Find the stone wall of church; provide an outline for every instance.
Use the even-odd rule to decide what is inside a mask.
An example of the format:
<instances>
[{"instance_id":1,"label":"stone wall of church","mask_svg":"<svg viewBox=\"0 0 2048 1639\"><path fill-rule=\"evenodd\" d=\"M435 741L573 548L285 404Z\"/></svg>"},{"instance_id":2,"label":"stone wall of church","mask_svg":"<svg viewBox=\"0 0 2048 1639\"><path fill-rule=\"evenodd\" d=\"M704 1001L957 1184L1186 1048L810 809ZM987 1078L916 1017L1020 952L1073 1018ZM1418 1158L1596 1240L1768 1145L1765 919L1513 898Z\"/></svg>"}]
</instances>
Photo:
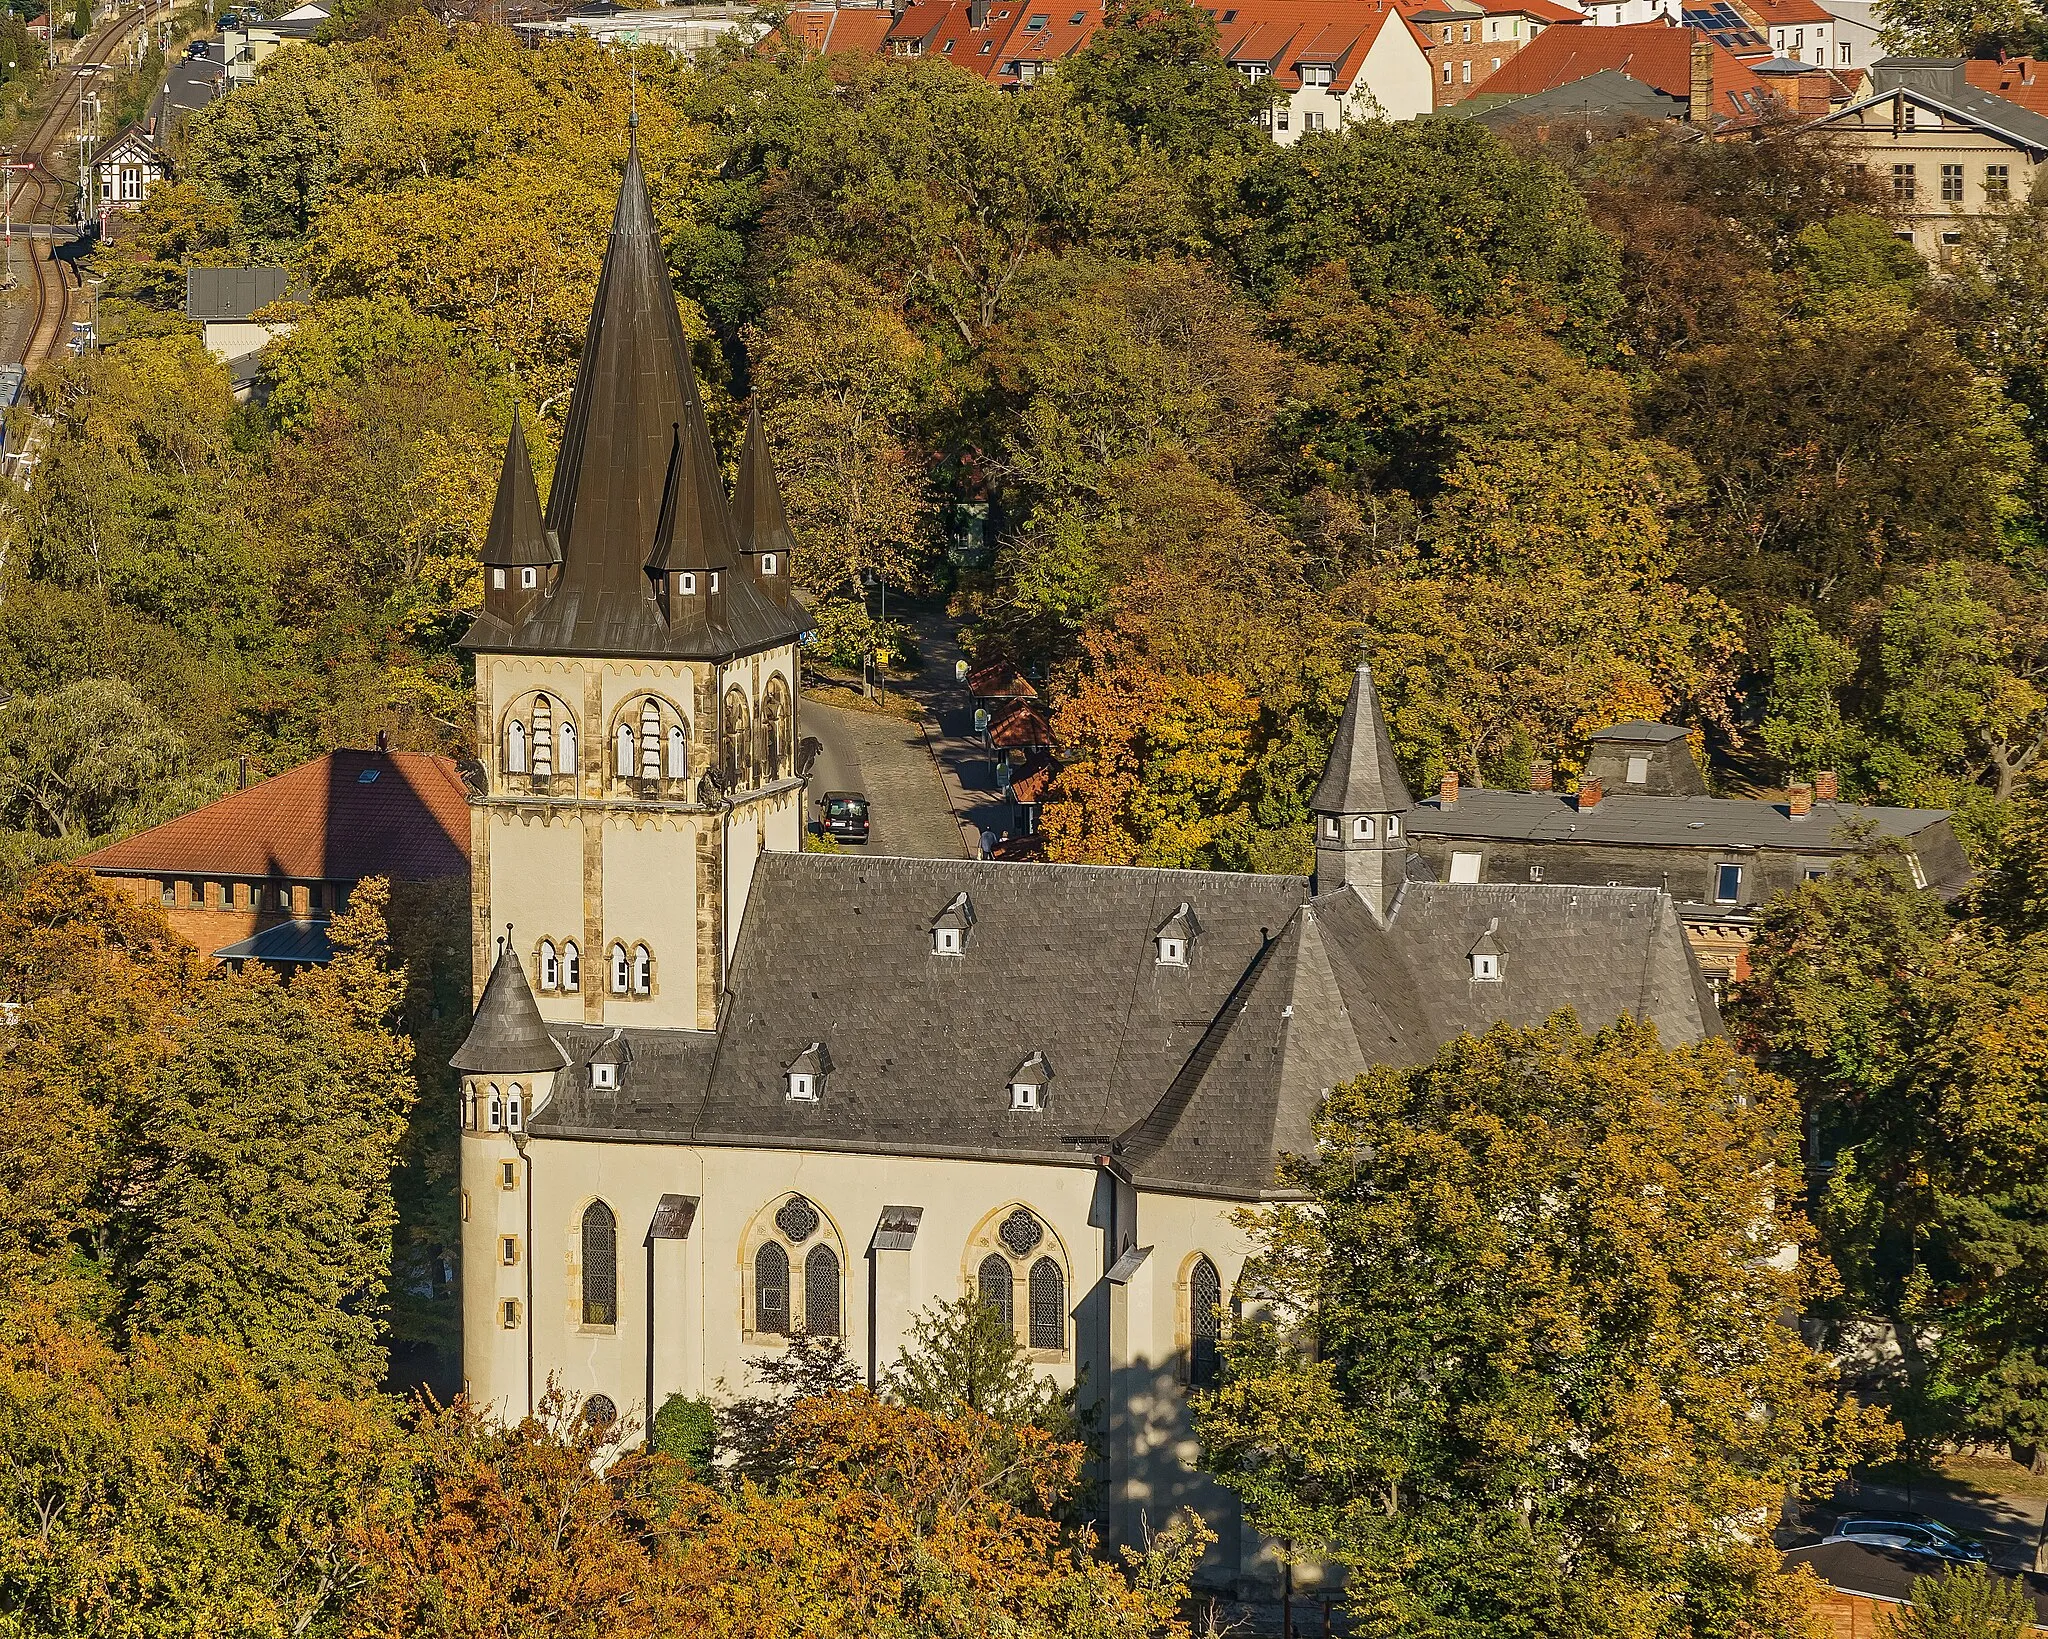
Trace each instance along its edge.
<instances>
[{"instance_id":1,"label":"stone wall of church","mask_svg":"<svg viewBox=\"0 0 2048 1639\"><path fill-rule=\"evenodd\" d=\"M477 661L477 735L488 779L471 837L477 898L473 930L477 972L487 976L496 938L510 922L544 1016L552 1021L657 1028L712 1029L723 975L759 851L802 846L803 785L795 776L797 658L787 646L728 664L484 655ZM708 773L738 769L729 798Z\"/></svg>"},{"instance_id":2,"label":"stone wall of church","mask_svg":"<svg viewBox=\"0 0 2048 1639\"><path fill-rule=\"evenodd\" d=\"M522 1155L505 1134L469 1133L465 1140L466 1375L471 1396L504 1416L518 1417L554 1383L574 1397L602 1394L635 1420L673 1395L728 1397L756 1391L748 1363L787 1346L769 1325L837 1327L861 1375L888 1372L921 1309L1008 1279L1014 1325L1037 1368L1095 1403L1106 1456L1104 1512L1114 1534L1130 1541L1183 1507L1194 1507L1220 1536L1205 1579L1226 1584L1271 1574L1260 1543L1242 1531L1233 1499L1199 1474L1186 1396L1192 1358L1191 1270L1205 1257L1228 1295L1248 1249L1229 1202L1140 1195L1137 1241L1152 1250L1127 1283L1108 1283L1110 1191L1097 1168L865 1154L528 1139ZM884 1207L924 1209L910 1250L869 1251ZM651 1241L648 1231L665 1192L698 1200L688 1239ZM593 1210L612 1225L610 1277L585 1231ZM1057 1308L1047 1302L1046 1261L1058 1270ZM521 1326L506 1326L506 1302L517 1303ZM505 1237L519 1236L516 1258L506 1260ZM1043 1328L1055 1311L1059 1348ZM786 1285L763 1292L763 1270Z\"/></svg>"}]
</instances>

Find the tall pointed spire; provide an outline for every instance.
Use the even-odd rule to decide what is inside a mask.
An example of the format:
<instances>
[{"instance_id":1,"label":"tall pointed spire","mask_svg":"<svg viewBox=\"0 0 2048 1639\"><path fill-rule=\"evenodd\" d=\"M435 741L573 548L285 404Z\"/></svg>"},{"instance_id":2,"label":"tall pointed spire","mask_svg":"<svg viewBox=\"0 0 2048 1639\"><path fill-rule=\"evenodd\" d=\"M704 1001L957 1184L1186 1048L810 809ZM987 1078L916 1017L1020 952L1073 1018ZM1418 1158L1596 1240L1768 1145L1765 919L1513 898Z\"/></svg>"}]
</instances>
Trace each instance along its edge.
<instances>
[{"instance_id":1,"label":"tall pointed spire","mask_svg":"<svg viewBox=\"0 0 2048 1639\"><path fill-rule=\"evenodd\" d=\"M517 953L508 940L503 944L479 1002L468 1034L449 1062L455 1070L476 1074L533 1074L560 1069L568 1062L545 1026Z\"/></svg>"},{"instance_id":2,"label":"tall pointed spire","mask_svg":"<svg viewBox=\"0 0 2048 1639\"><path fill-rule=\"evenodd\" d=\"M714 611L702 603L670 604L664 578L650 573L666 491L671 508L662 555L667 569L740 580L736 533L642 170L635 130L629 130L628 151L612 226L544 520L561 545L560 573L553 592L505 635L481 628L465 642L525 652L719 658L790 641L801 625L749 585Z\"/></svg>"},{"instance_id":3,"label":"tall pointed spire","mask_svg":"<svg viewBox=\"0 0 2048 1639\"><path fill-rule=\"evenodd\" d=\"M1368 665L1362 659L1356 670L1328 763L1309 804L1315 827L1315 891L1319 894L1346 887L1356 888L1384 923L1405 876L1406 850L1402 817L1414 803L1397 763Z\"/></svg>"}]
</instances>

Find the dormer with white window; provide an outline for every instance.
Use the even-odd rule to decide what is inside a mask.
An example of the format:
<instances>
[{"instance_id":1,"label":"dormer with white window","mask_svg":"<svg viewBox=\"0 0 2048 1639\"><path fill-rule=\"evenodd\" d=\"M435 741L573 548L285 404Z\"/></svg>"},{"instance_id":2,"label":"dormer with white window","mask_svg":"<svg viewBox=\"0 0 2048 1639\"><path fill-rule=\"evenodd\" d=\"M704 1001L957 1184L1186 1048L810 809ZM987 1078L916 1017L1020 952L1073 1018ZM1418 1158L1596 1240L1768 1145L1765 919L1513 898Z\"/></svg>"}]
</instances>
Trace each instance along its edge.
<instances>
[{"instance_id":1,"label":"dormer with white window","mask_svg":"<svg viewBox=\"0 0 2048 1639\"><path fill-rule=\"evenodd\" d=\"M785 1096L791 1103L817 1103L822 1097L826 1080L832 1068L829 1052L821 1041L813 1041L785 1067Z\"/></svg>"},{"instance_id":2,"label":"dormer with white window","mask_svg":"<svg viewBox=\"0 0 2048 1639\"><path fill-rule=\"evenodd\" d=\"M1033 1052L1014 1070L1009 1083L1009 1110L1021 1113L1042 1111L1045 1107L1052 1071L1043 1053Z\"/></svg>"},{"instance_id":3,"label":"dormer with white window","mask_svg":"<svg viewBox=\"0 0 2048 1639\"><path fill-rule=\"evenodd\" d=\"M1503 953L1497 937L1498 923L1496 919L1490 921L1486 930L1469 950L1467 956L1471 980L1478 982L1497 982L1503 978Z\"/></svg>"},{"instance_id":4,"label":"dormer with white window","mask_svg":"<svg viewBox=\"0 0 2048 1639\"><path fill-rule=\"evenodd\" d=\"M963 891L956 895L934 919L930 926L931 950L935 956L956 957L963 955L975 918L969 894Z\"/></svg>"},{"instance_id":5,"label":"dormer with white window","mask_svg":"<svg viewBox=\"0 0 2048 1639\"><path fill-rule=\"evenodd\" d=\"M632 1057L631 1047L621 1031L616 1031L592 1053L589 1063L591 1088L601 1091L616 1091L625 1084Z\"/></svg>"},{"instance_id":6,"label":"dormer with white window","mask_svg":"<svg viewBox=\"0 0 2048 1639\"><path fill-rule=\"evenodd\" d=\"M1154 961L1157 966L1184 969L1190 965L1194 941L1200 929L1198 920L1189 903L1184 901L1155 931L1153 938Z\"/></svg>"}]
</instances>

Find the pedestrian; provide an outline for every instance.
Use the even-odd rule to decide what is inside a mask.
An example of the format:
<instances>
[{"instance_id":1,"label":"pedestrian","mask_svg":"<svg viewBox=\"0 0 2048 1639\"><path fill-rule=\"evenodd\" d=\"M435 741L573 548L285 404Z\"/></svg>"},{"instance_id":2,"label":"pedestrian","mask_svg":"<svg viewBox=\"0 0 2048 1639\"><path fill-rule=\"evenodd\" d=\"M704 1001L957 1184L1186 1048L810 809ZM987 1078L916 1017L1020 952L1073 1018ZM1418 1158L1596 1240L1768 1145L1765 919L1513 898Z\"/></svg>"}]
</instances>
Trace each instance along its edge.
<instances>
[{"instance_id":1,"label":"pedestrian","mask_svg":"<svg viewBox=\"0 0 2048 1639\"><path fill-rule=\"evenodd\" d=\"M979 840L979 846L980 858L985 861L991 859L998 839L995 832L989 828L983 828L980 833Z\"/></svg>"}]
</instances>

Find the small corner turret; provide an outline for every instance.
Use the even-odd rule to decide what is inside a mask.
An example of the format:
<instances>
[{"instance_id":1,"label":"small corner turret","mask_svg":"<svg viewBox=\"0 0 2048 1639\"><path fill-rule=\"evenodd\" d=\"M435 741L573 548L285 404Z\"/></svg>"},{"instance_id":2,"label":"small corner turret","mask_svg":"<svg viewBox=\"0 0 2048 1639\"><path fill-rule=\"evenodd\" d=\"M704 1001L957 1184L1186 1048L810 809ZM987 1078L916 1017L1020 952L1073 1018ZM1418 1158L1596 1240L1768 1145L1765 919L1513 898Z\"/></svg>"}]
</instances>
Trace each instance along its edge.
<instances>
[{"instance_id":1,"label":"small corner turret","mask_svg":"<svg viewBox=\"0 0 2048 1639\"><path fill-rule=\"evenodd\" d=\"M516 629L549 594L563 558L555 533L546 528L520 416L515 411L481 559L485 575L485 613Z\"/></svg>"},{"instance_id":2,"label":"small corner turret","mask_svg":"<svg viewBox=\"0 0 2048 1639\"><path fill-rule=\"evenodd\" d=\"M733 505L739 532L740 551L750 574L779 607L787 608L795 560L796 540L789 524L765 435L757 396L749 401L746 437L740 457Z\"/></svg>"},{"instance_id":3,"label":"small corner turret","mask_svg":"<svg viewBox=\"0 0 2048 1639\"><path fill-rule=\"evenodd\" d=\"M1315 827L1314 892L1319 895L1350 887L1359 892L1382 922L1388 918L1405 873L1406 849L1402 819L1414 802L1396 761L1368 665L1362 661L1357 667L1328 763L1309 804Z\"/></svg>"}]
</instances>

